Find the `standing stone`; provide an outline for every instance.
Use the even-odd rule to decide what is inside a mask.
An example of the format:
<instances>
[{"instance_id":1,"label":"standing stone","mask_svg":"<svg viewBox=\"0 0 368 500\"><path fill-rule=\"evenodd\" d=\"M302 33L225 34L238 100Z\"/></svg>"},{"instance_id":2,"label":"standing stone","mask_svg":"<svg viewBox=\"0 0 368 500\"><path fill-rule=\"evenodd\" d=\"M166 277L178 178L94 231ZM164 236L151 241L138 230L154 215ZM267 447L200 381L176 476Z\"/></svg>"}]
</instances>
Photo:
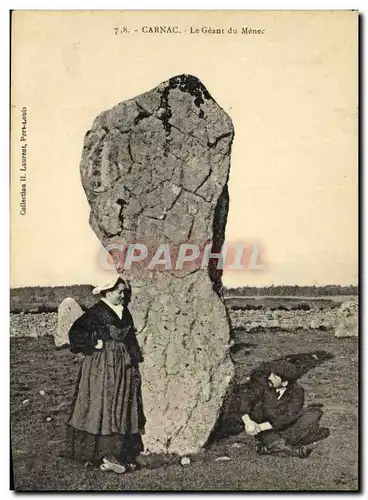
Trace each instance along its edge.
<instances>
[{"instance_id":1,"label":"standing stone","mask_svg":"<svg viewBox=\"0 0 368 500\"><path fill-rule=\"evenodd\" d=\"M336 324L335 333L335 337L358 337L358 297L348 301L343 302L337 312Z\"/></svg>"},{"instance_id":2,"label":"standing stone","mask_svg":"<svg viewBox=\"0 0 368 500\"><path fill-rule=\"evenodd\" d=\"M69 344L69 339L68 334L71 327L74 322L83 314L83 310L76 301L72 298L67 298L63 300L58 309L58 319L57 330L54 337L55 346L60 347Z\"/></svg>"},{"instance_id":3,"label":"standing stone","mask_svg":"<svg viewBox=\"0 0 368 500\"><path fill-rule=\"evenodd\" d=\"M216 423L234 374L234 370L229 351L230 331L229 320L221 293L221 270L217 270L215 258L201 266L205 247L214 252L220 251L224 240L229 201L227 186L230 164L230 152L234 133L231 119L213 99L200 81L193 76L180 75L139 96L121 103L99 115L85 137L81 166L82 183L91 209L89 223L105 248L110 251L118 271L131 282L133 292L130 306L145 360L141 367L143 382L143 399L147 420L145 446L152 452L166 452L184 455L197 452L207 441ZM140 265L132 265L129 270L122 248L138 242L149 247L148 258ZM199 257L189 265L180 268L177 257L183 243L197 244L200 251ZM163 245L160 270L146 268L159 245Z\"/></svg>"}]
</instances>

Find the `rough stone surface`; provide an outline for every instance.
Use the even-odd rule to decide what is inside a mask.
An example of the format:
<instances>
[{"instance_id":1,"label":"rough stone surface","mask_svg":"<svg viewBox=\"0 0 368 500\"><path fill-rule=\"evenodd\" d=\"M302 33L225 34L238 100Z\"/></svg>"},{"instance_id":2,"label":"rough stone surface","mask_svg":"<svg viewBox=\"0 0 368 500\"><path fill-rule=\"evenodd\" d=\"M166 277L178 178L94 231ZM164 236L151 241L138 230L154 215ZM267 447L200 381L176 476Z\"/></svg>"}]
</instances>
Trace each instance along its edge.
<instances>
[{"instance_id":1,"label":"rough stone surface","mask_svg":"<svg viewBox=\"0 0 368 500\"><path fill-rule=\"evenodd\" d=\"M231 145L234 133L231 119L213 99L200 81L193 76L180 75L137 97L121 103L99 115L86 135L81 164L82 183L91 209L89 223L105 248L110 251L118 271L131 281L133 291L131 308L145 360L142 365L143 397L147 421L145 445L151 452L170 452L182 455L197 452L207 441L218 417L233 376L234 370L229 351L230 329L228 316L221 294L221 273L216 270L213 261L201 269L202 254L191 266L175 269L180 244L195 243L203 250L206 245L215 253L223 244L228 208L227 182L229 174ZM140 265L132 265L131 269L124 269L121 246L141 242L150 248L149 258ZM162 244L168 244L173 269L149 270L147 266L156 250Z\"/></svg>"},{"instance_id":2,"label":"rough stone surface","mask_svg":"<svg viewBox=\"0 0 368 500\"><path fill-rule=\"evenodd\" d=\"M343 303L338 311L336 326L335 331L335 337L354 337L358 336L358 299L352 299L354 300L347 301Z\"/></svg>"},{"instance_id":3,"label":"rough stone surface","mask_svg":"<svg viewBox=\"0 0 368 500\"><path fill-rule=\"evenodd\" d=\"M72 298L65 298L61 303L58 309L58 319L57 330L54 337L55 345L57 347L61 347L65 345L69 344L69 339L68 334L70 329L72 325L83 313L82 309L76 301Z\"/></svg>"}]
</instances>

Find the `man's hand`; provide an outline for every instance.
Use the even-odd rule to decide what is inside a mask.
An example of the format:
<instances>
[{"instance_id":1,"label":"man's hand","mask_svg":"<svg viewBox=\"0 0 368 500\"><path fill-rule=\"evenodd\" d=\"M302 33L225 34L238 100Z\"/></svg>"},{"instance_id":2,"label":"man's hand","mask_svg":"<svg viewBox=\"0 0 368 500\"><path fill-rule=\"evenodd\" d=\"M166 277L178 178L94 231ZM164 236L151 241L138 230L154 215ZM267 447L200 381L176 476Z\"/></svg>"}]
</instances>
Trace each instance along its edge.
<instances>
[{"instance_id":1,"label":"man's hand","mask_svg":"<svg viewBox=\"0 0 368 500\"><path fill-rule=\"evenodd\" d=\"M254 436L263 431L262 430L260 426L260 425L254 422L252 423L254 424L247 424L249 425L245 426L245 430L248 435Z\"/></svg>"},{"instance_id":2,"label":"man's hand","mask_svg":"<svg viewBox=\"0 0 368 500\"><path fill-rule=\"evenodd\" d=\"M101 350L103 346L103 342L100 338L98 341L97 339L97 345L96 343L95 348L100 350L100 348Z\"/></svg>"},{"instance_id":3,"label":"man's hand","mask_svg":"<svg viewBox=\"0 0 368 500\"><path fill-rule=\"evenodd\" d=\"M252 420L250 418L248 415L244 415L242 418L245 428L245 432L249 435L254 436L261 432L262 430L259 424L258 424Z\"/></svg>"},{"instance_id":4,"label":"man's hand","mask_svg":"<svg viewBox=\"0 0 368 500\"><path fill-rule=\"evenodd\" d=\"M260 424L259 425L259 426L261 430L262 431L271 430L273 429L272 425L268 422L264 422Z\"/></svg>"}]
</instances>

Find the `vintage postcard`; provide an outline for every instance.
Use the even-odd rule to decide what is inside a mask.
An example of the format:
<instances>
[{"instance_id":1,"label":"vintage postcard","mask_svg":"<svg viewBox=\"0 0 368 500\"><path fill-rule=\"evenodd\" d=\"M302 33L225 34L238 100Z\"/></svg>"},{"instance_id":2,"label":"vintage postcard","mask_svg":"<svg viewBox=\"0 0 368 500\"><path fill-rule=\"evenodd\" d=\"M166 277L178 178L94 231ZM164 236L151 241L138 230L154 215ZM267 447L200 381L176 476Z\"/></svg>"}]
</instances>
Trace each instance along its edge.
<instances>
[{"instance_id":1,"label":"vintage postcard","mask_svg":"<svg viewBox=\"0 0 368 500\"><path fill-rule=\"evenodd\" d=\"M11 295L10 321L11 367L11 444L14 490L21 491L359 491L358 315L358 11L12 11L11 22Z\"/></svg>"}]
</instances>

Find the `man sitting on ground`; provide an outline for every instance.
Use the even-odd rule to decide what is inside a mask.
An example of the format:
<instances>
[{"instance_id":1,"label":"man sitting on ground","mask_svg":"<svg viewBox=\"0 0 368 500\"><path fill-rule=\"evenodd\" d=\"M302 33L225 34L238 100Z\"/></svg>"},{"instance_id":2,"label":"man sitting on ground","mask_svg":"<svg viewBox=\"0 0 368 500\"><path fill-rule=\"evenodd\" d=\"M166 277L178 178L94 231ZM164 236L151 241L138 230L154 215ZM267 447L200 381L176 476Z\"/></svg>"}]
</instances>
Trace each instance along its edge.
<instances>
[{"instance_id":1,"label":"man sitting on ground","mask_svg":"<svg viewBox=\"0 0 368 500\"><path fill-rule=\"evenodd\" d=\"M246 433L255 437L258 441L257 448L258 453L282 456L296 456L304 459L310 455L312 448L307 445L329 436L329 430L325 428L319 428L319 422L323 413L319 405L310 405L304 409L304 389L296 383L298 376L296 368L290 363L282 359L269 365L268 376L265 380L253 381L246 392L245 397L242 403L243 420Z\"/></svg>"}]
</instances>

